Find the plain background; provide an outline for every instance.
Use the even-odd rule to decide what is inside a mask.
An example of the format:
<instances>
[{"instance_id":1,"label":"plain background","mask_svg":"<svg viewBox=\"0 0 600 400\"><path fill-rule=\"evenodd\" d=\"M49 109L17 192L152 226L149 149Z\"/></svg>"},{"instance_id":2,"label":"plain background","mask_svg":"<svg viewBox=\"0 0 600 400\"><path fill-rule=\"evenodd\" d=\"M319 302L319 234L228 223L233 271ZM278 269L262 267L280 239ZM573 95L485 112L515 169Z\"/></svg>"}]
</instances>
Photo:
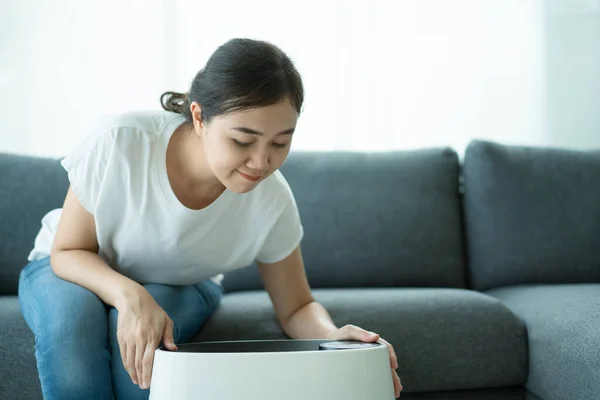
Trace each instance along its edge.
<instances>
[{"instance_id":1,"label":"plain background","mask_svg":"<svg viewBox=\"0 0 600 400\"><path fill-rule=\"evenodd\" d=\"M250 37L275 42L292 57L303 76L306 88L306 102L292 149L382 151L433 146L451 146L461 153L470 139L480 138L509 143L585 148L600 147L600 0L327 0L296 2L269 0L242 1L154 0L2 0L0 23L0 152L61 156L72 150L101 116L140 109L160 109L159 95L166 90L185 91L193 77L218 45L233 37Z\"/></svg>"}]
</instances>

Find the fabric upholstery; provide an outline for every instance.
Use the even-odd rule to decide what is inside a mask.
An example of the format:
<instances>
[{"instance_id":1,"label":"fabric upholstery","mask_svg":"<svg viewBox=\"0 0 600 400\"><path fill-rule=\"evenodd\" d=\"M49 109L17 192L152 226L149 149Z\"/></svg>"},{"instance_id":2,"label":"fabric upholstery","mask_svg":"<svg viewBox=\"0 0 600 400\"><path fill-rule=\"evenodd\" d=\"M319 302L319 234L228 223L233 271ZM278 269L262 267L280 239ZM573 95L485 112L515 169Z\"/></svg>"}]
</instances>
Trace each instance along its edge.
<instances>
[{"instance_id":1,"label":"fabric upholstery","mask_svg":"<svg viewBox=\"0 0 600 400\"><path fill-rule=\"evenodd\" d=\"M34 244L35 237L41 227L41 219L50 209L62 207L68 187L68 181L66 173L60 164L60 160L47 158L9 154L0 154L0 294L16 294L19 271L27 264L27 257Z\"/></svg>"},{"instance_id":2,"label":"fabric upholstery","mask_svg":"<svg viewBox=\"0 0 600 400\"><path fill-rule=\"evenodd\" d=\"M508 285L526 283L600 283L600 151L580 151L561 149L503 145L484 141L474 141L469 145L465 154L463 173L464 182L464 205L469 267L472 287L481 290Z\"/></svg>"},{"instance_id":3,"label":"fabric upholstery","mask_svg":"<svg viewBox=\"0 0 600 400\"><path fill-rule=\"evenodd\" d=\"M0 296L0 399L21 400L41 399L42 397L34 353L34 337L22 316L17 296Z\"/></svg>"},{"instance_id":4,"label":"fabric upholstery","mask_svg":"<svg viewBox=\"0 0 600 400\"><path fill-rule=\"evenodd\" d=\"M400 398L402 400L540 400L523 389L523 388L519 387L515 388L481 389L469 390L443 391L420 393L407 393L403 392Z\"/></svg>"},{"instance_id":5,"label":"fabric upholstery","mask_svg":"<svg viewBox=\"0 0 600 400\"><path fill-rule=\"evenodd\" d=\"M351 323L379 333L394 346L398 354L400 367L398 371L407 392L503 387L524 384L527 372L527 342L525 327L501 302L489 296L472 291L456 289L404 289L373 288L369 289L314 289L315 297L330 312L338 327ZM287 337L278 326L268 295L262 291L227 293L219 309L195 339L195 341L213 340L268 339L279 339Z\"/></svg>"},{"instance_id":6,"label":"fabric upholstery","mask_svg":"<svg viewBox=\"0 0 600 400\"><path fill-rule=\"evenodd\" d=\"M315 295L328 308L337 324L353 323L379 333L394 345L399 357L400 367L398 371L402 378L406 392L443 391L462 389L478 389L515 386L525 382L527 367L526 335L523 324L497 300L486 295L466 290L448 289L316 289ZM13 296L0 297L0 359L5 360L0 366L1 375L11 377L0 388L0 399L5 394L18 394L16 398L31 399L40 398L39 382L35 365L33 336L22 317L17 298ZM276 321L268 295L260 290L227 294L218 310L194 340L277 339L286 338ZM470 393L473 399L515 399L520 397L493 397L489 391Z\"/></svg>"},{"instance_id":7,"label":"fabric upholstery","mask_svg":"<svg viewBox=\"0 0 600 400\"><path fill-rule=\"evenodd\" d=\"M464 287L466 283L458 182L459 167L457 154L448 148L382 153L334 153L292 152L281 170L294 192L305 230L302 248L308 276L312 287L371 287L426 286ZM261 283L255 267L227 274L224 283L228 291L261 288Z\"/></svg>"},{"instance_id":8,"label":"fabric upholstery","mask_svg":"<svg viewBox=\"0 0 600 400\"><path fill-rule=\"evenodd\" d=\"M530 369L527 385L529 391L545 400L589 400L600 399L600 284L572 284L568 285L524 285L493 289L486 293L499 299L518 316L527 325L530 360Z\"/></svg>"}]
</instances>

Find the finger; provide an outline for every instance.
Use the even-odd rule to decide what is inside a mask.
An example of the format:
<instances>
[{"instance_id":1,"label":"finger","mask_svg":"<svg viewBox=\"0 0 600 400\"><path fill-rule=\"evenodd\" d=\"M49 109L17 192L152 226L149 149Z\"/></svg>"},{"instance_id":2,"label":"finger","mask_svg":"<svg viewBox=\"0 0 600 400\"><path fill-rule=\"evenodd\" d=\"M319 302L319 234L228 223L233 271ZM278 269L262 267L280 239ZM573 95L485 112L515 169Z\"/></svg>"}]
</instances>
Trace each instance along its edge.
<instances>
[{"instance_id":1,"label":"finger","mask_svg":"<svg viewBox=\"0 0 600 400\"><path fill-rule=\"evenodd\" d=\"M356 340L367 342L373 342L379 340L379 335L373 332L370 332L363 329L354 325L347 325L342 328L342 336L347 339L351 339Z\"/></svg>"},{"instance_id":2,"label":"finger","mask_svg":"<svg viewBox=\"0 0 600 400\"><path fill-rule=\"evenodd\" d=\"M136 343L135 360L135 369L137 377L137 384L141 386L142 384L143 366L142 364L144 355L144 351L146 347L146 342L141 340Z\"/></svg>"},{"instance_id":3,"label":"finger","mask_svg":"<svg viewBox=\"0 0 600 400\"><path fill-rule=\"evenodd\" d=\"M399 368L398 359L394 349L392 345L384 339L380 337L380 342L388 346L388 352L390 356L391 368L395 369Z\"/></svg>"},{"instance_id":4,"label":"finger","mask_svg":"<svg viewBox=\"0 0 600 400\"><path fill-rule=\"evenodd\" d=\"M153 362L156 346L151 343L148 343L143 356L143 360L142 364L143 366L142 381L141 379L142 385L142 389L148 389L150 386L152 371Z\"/></svg>"},{"instance_id":5,"label":"finger","mask_svg":"<svg viewBox=\"0 0 600 400\"><path fill-rule=\"evenodd\" d=\"M172 320L168 317L165 318L167 318L165 326L162 337L163 342L165 347L170 350L175 351L177 350L177 346L175 344L173 330L174 332L174 325Z\"/></svg>"},{"instance_id":6,"label":"finger","mask_svg":"<svg viewBox=\"0 0 600 400\"><path fill-rule=\"evenodd\" d=\"M124 362L125 369L128 373L134 384L138 384L136 371L135 368L135 343L126 343L126 356Z\"/></svg>"},{"instance_id":7,"label":"finger","mask_svg":"<svg viewBox=\"0 0 600 400\"><path fill-rule=\"evenodd\" d=\"M380 335L374 332L366 331L365 331L367 336L365 337L365 341L374 342L380 339Z\"/></svg>"},{"instance_id":8,"label":"finger","mask_svg":"<svg viewBox=\"0 0 600 400\"><path fill-rule=\"evenodd\" d=\"M396 397L399 397L400 393L401 392L403 388L399 377L395 371L391 371L393 372L393 380L394 388L396 395Z\"/></svg>"},{"instance_id":9,"label":"finger","mask_svg":"<svg viewBox=\"0 0 600 400\"><path fill-rule=\"evenodd\" d=\"M397 392L401 391L403 387L402 387L400 379L396 371L393 371L393 377L394 387Z\"/></svg>"}]
</instances>

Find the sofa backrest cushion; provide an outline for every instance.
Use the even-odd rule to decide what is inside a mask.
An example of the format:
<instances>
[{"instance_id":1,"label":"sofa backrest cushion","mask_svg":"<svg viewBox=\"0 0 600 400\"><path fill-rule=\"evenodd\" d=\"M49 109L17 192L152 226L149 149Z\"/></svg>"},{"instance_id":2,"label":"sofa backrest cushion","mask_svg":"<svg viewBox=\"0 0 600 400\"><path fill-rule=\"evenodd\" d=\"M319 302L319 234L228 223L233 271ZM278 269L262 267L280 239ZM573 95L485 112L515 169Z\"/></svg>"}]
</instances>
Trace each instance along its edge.
<instances>
[{"instance_id":1,"label":"sofa backrest cushion","mask_svg":"<svg viewBox=\"0 0 600 400\"><path fill-rule=\"evenodd\" d=\"M41 219L52 208L61 208L68 188L68 178L58 159L3 153L0 157L0 295L17 294L18 277L21 270L27 263L27 257L34 245L34 240L41 227Z\"/></svg>"},{"instance_id":2,"label":"sofa backrest cushion","mask_svg":"<svg viewBox=\"0 0 600 400\"><path fill-rule=\"evenodd\" d=\"M295 195L305 232L305 236L301 245L308 278L312 287L379 287L414 286L464 287L466 282L459 193L458 188L459 166L457 153L447 148L432 148L393 152L292 152L281 169ZM255 266L230 272L224 278L225 290L232 291L259 289L263 287Z\"/></svg>"},{"instance_id":3,"label":"sofa backrest cushion","mask_svg":"<svg viewBox=\"0 0 600 400\"><path fill-rule=\"evenodd\" d=\"M466 285L459 192L457 188L459 169L457 153L447 148L382 153L336 152L292 152L281 170L293 189L300 211L305 231L302 247L310 284L315 287L371 287L418 286L462 287ZM43 215L52 209L61 207L68 187L68 178L58 159L19 155L1 154L0 159L0 214L0 294L16 294L19 271L25 266ZM227 274L224 284L228 290L254 289L262 287L256 268L250 267Z\"/></svg>"},{"instance_id":4,"label":"sofa backrest cushion","mask_svg":"<svg viewBox=\"0 0 600 400\"><path fill-rule=\"evenodd\" d=\"M492 142L478 140L470 143L466 150L463 166L465 217L470 282L474 288L479 290L508 285L531 283L571 283L600 282L600 151L588 151L527 146L510 146Z\"/></svg>"}]
</instances>

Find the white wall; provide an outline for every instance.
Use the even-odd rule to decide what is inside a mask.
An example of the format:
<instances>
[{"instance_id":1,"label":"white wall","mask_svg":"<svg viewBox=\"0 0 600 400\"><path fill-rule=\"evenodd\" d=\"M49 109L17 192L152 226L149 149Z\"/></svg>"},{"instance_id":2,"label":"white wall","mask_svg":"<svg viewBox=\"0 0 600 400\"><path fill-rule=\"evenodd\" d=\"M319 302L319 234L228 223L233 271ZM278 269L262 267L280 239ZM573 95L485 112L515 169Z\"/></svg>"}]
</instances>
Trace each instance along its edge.
<instances>
[{"instance_id":1,"label":"white wall","mask_svg":"<svg viewBox=\"0 0 600 400\"><path fill-rule=\"evenodd\" d=\"M70 0L3 0L0 18L0 151L59 156L69 152L87 132L87 128L99 115L137 109L159 108L158 98L164 90L184 90L215 47L233 36L246 36L271 40L291 55L304 77L307 93L305 108L294 143L294 149L389 150L448 144L460 150L474 137L509 143L579 147L600 147L600 0L562 0L328 0L297 2L292 10L273 0L208 2L193 0L115 0L98 2Z\"/></svg>"},{"instance_id":2,"label":"white wall","mask_svg":"<svg viewBox=\"0 0 600 400\"><path fill-rule=\"evenodd\" d=\"M547 141L559 146L578 147L600 147L600 0L552 0L546 5L544 19L546 66L546 129L545 133Z\"/></svg>"}]
</instances>

